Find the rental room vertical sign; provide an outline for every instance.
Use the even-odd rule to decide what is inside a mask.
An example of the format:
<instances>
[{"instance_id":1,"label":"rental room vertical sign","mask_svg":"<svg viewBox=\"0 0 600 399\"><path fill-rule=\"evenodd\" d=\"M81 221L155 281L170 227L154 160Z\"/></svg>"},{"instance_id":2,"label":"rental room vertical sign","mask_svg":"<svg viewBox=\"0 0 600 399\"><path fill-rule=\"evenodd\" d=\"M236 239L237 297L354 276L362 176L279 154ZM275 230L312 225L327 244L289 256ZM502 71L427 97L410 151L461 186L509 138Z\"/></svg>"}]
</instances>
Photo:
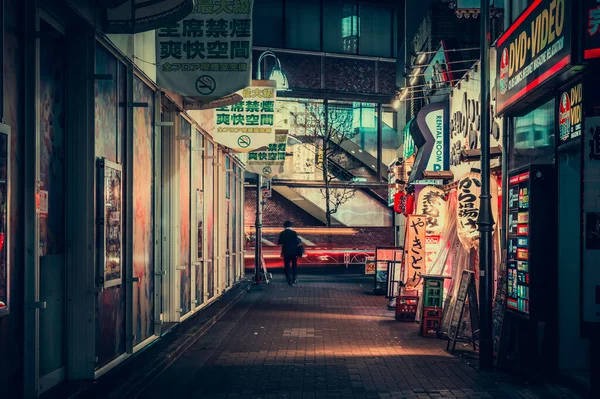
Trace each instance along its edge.
<instances>
[{"instance_id":1,"label":"rental room vertical sign","mask_svg":"<svg viewBox=\"0 0 600 399\"><path fill-rule=\"evenodd\" d=\"M253 0L234 1L228 0L198 0L191 14L181 21L167 25L156 31L157 81L158 85L200 103L206 103L231 94L251 85L252 10Z\"/></svg>"}]
</instances>

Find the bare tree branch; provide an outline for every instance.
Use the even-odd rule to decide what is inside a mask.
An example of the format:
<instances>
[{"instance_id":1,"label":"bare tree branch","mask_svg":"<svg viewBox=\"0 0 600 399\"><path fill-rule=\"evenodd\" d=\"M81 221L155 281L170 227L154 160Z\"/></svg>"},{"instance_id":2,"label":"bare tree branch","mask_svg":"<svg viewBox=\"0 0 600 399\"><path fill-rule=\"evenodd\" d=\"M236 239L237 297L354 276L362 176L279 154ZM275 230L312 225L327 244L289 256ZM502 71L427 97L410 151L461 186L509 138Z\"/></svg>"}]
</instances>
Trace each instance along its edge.
<instances>
[{"instance_id":1,"label":"bare tree branch","mask_svg":"<svg viewBox=\"0 0 600 399\"><path fill-rule=\"evenodd\" d=\"M325 202L327 225L331 226L332 215L338 212L340 206L347 202L356 195L356 190L351 187L352 182L342 177L350 175L350 171L356 168L356 163L343 149L344 142L351 140L360 132L353 125L353 108L316 104L307 104L305 110L305 120L311 119L310 130L307 125L307 136L312 139L312 143L315 147L314 167L321 171L325 187L320 191ZM335 180L348 181L347 187L331 189L331 183Z\"/></svg>"}]
</instances>

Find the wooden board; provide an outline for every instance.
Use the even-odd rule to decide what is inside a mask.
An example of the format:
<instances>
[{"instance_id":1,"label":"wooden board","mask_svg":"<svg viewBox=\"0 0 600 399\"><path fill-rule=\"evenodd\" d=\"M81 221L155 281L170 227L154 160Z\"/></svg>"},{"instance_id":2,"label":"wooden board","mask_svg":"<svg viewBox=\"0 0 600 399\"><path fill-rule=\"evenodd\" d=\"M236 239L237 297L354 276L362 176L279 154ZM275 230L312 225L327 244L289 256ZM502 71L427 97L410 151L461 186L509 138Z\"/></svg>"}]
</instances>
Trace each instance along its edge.
<instances>
[{"instance_id":1,"label":"wooden board","mask_svg":"<svg viewBox=\"0 0 600 399\"><path fill-rule=\"evenodd\" d=\"M476 289L475 284L475 275L473 271L463 270L460 282L456 297L455 303L451 313L451 317L448 332L447 350L452 342L452 348L451 352L453 353L457 341L463 341L472 342L475 351L475 336L474 332L478 332L478 306ZM459 337L460 324L463 318L465 305L468 297L471 325L471 337Z\"/></svg>"}]
</instances>

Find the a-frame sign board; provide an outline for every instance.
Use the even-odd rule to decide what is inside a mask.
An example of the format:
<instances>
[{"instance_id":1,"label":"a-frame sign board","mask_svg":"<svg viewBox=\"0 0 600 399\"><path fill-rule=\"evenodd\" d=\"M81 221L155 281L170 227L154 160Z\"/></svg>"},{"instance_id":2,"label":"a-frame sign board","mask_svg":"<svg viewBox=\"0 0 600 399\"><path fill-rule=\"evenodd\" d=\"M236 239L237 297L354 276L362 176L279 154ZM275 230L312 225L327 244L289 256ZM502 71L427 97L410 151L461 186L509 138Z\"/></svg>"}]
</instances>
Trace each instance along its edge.
<instances>
[{"instance_id":1,"label":"a-frame sign board","mask_svg":"<svg viewBox=\"0 0 600 399\"><path fill-rule=\"evenodd\" d=\"M474 351L476 348L476 343L475 333L479 333L478 317L479 317L477 297L475 282L475 273L472 271L464 270L462 274L456 300L452 310L448 332L447 351L452 343L451 353L454 353L455 347L457 341L466 342L472 342ZM463 317L467 299L468 297L471 331L471 337L467 337L459 336L459 332Z\"/></svg>"}]
</instances>

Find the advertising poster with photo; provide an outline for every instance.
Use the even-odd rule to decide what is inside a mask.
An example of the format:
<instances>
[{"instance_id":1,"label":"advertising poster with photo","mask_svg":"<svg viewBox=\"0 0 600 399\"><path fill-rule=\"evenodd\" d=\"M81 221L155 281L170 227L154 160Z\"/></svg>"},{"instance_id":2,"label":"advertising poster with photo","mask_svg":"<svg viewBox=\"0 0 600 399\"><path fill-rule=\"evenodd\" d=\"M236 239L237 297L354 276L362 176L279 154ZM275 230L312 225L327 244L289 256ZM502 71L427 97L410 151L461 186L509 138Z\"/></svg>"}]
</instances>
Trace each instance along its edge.
<instances>
[{"instance_id":1,"label":"advertising poster with photo","mask_svg":"<svg viewBox=\"0 0 600 399\"><path fill-rule=\"evenodd\" d=\"M274 121L275 115L276 85L274 81L253 81L253 85L238 92L243 100L234 104L221 107L215 109L215 129L213 133L213 139L218 143L239 152L248 152L275 143L275 125Z\"/></svg>"},{"instance_id":2,"label":"advertising poster with photo","mask_svg":"<svg viewBox=\"0 0 600 399\"><path fill-rule=\"evenodd\" d=\"M101 261L100 261L102 284L105 288L122 284L122 268L123 264L122 255L122 173L121 166L102 158L100 170L102 189L100 189L102 210L101 240L102 246L100 250Z\"/></svg>"},{"instance_id":3,"label":"advertising poster with photo","mask_svg":"<svg viewBox=\"0 0 600 399\"><path fill-rule=\"evenodd\" d=\"M565 87L560 91L557 99L558 109L558 121L559 129L557 137L559 145L565 144L577 138L581 137L583 124L583 86L581 80L579 79L573 83Z\"/></svg>"}]
</instances>

